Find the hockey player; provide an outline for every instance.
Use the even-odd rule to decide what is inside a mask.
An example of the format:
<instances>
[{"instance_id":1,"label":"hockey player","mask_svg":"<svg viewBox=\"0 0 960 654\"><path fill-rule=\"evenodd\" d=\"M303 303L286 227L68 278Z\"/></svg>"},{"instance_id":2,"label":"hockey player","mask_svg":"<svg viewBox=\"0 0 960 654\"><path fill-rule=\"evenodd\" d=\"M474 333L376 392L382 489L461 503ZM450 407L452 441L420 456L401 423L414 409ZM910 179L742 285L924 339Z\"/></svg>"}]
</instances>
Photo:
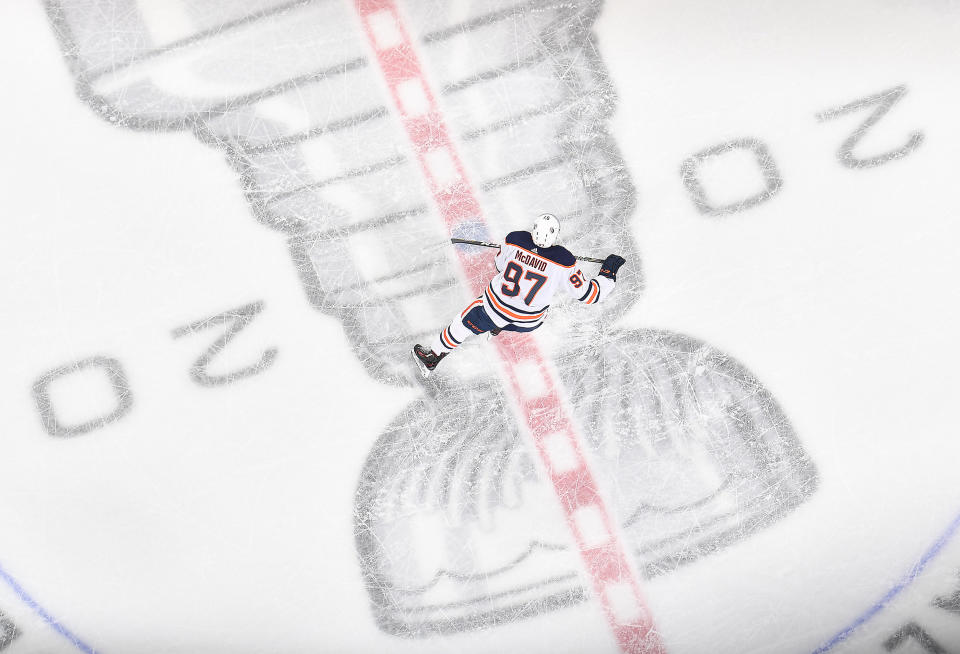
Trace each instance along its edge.
<instances>
[{"instance_id":1,"label":"hockey player","mask_svg":"<svg viewBox=\"0 0 960 654\"><path fill-rule=\"evenodd\" d=\"M618 270L625 262L624 258L611 253L604 261L598 276L588 281L576 266L576 258L565 248L557 244L560 231L560 222L553 214L543 214L536 219L532 231L516 231L508 234L495 259L498 274L479 297L469 304L453 322L435 337L429 350L416 343L413 349L414 358L424 378L434 370L442 359L472 335L488 332L494 337L502 331L530 332L539 327L543 322L554 293L562 287L584 304L595 304L603 300L613 291Z\"/></svg>"}]
</instances>

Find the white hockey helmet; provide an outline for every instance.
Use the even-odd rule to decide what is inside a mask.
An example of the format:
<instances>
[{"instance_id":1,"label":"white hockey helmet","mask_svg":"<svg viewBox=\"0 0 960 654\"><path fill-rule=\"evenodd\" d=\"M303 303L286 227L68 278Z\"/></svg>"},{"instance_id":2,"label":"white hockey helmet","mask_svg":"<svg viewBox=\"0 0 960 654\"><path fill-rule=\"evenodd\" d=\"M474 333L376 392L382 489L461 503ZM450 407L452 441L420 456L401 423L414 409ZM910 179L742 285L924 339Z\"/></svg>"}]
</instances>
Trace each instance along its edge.
<instances>
[{"instance_id":1,"label":"white hockey helmet","mask_svg":"<svg viewBox=\"0 0 960 654\"><path fill-rule=\"evenodd\" d=\"M547 248L556 244L558 240L560 231L560 223L556 216L548 212L537 217L531 232L534 243L539 247Z\"/></svg>"}]
</instances>

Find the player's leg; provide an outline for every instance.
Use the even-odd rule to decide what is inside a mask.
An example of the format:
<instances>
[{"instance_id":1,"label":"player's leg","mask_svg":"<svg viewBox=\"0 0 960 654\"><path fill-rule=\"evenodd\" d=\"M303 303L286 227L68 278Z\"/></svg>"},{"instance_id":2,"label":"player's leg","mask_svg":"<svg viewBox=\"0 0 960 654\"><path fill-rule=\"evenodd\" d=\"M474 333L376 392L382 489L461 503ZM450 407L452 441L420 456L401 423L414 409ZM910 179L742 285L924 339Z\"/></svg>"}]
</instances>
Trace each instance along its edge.
<instances>
[{"instance_id":1,"label":"player's leg","mask_svg":"<svg viewBox=\"0 0 960 654\"><path fill-rule=\"evenodd\" d=\"M487 314L479 299L473 302L447 327L439 332L434 338L431 344L432 351L439 355L448 354L457 348L468 338L473 335L478 335L497 328L497 326Z\"/></svg>"},{"instance_id":2,"label":"player's leg","mask_svg":"<svg viewBox=\"0 0 960 654\"><path fill-rule=\"evenodd\" d=\"M467 338L475 333L464 323L465 318L455 319L450 325L449 325L435 335L431 343L431 348L433 352L439 355L451 353L464 342Z\"/></svg>"},{"instance_id":3,"label":"player's leg","mask_svg":"<svg viewBox=\"0 0 960 654\"><path fill-rule=\"evenodd\" d=\"M457 348L470 336L484 333L498 327L485 312L482 305L482 301L478 298L462 311L459 317L437 334L432 341L430 351L418 344L414 346L413 353L422 375L426 377L439 363L445 356Z\"/></svg>"}]
</instances>

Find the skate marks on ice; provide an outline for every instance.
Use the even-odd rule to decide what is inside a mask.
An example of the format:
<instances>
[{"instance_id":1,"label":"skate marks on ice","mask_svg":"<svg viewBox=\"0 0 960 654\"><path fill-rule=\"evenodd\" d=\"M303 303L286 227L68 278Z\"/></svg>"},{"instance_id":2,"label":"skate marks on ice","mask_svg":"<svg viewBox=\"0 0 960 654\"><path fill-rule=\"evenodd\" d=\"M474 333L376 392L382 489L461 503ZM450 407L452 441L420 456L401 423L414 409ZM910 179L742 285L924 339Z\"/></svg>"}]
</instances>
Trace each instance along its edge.
<instances>
[{"instance_id":1,"label":"skate marks on ice","mask_svg":"<svg viewBox=\"0 0 960 654\"><path fill-rule=\"evenodd\" d=\"M0 652L6 649L22 634L16 624L0 611Z\"/></svg>"},{"instance_id":2,"label":"skate marks on ice","mask_svg":"<svg viewBox=\"0 0 960 654\"><path fill-rule=\"evenodd\" d=\"M543 349L528 335L495 341L502 381L510 387L514 419L526 427L522 432L535 443L541 459L549 467L556 505L563 508L567 526L573 536L610 631L624 652L662 652L662 646L628 554L592 472L582 456L583 449L568 406L558 390L561 382L546 364ZM405 21L394 0L359 0L357 5L373 50L413 149L417 152L423 175L431 189L437 209L451 236L488 225L485 218L489 209L474 193L476 182L448 134L446 113L434 98L434 81L424 74L424 68L404 25ZM473 295L481 292L492 273L489 259L460 250L456 259ZM479 185L485 192L555 166L553 162L527 165L516 173ZM544 443L548 441L565 449L567 462L563 469L550 460ZM408 103L411 94L418 99Z\"/></svg>"},{"instance_id":3,"label":"skate marks on ice","mask_svg":"<svg viewBox=\"0 0 960 654\"><path fill-rule=\"evenodd\" d=\"M577 556L548 483L542 482L519 434L493 364L480 346L458 354L458 365L423 383L408 360L409 344L427 338L461 309L477 280L463 280L417 161L370 57L352 3L321 0L231 2L204 0L46 0L47 11L83 101L108 122L136 131L187 130L225 154L257 219L285 237L304 290L314 308L339 319L357 357L376 380L422 386L427 394L395 419L368 457L357 496L357 544L377 621L388 632L407 635L460 630L537 614L586 599ZM607 125L617 101L591 31L602 2L407 2L404 9L449 125L497 235L469 222L455 236L488 240L525 225L532 214L547 209L564 217L564 243L576 252L620 252L630 261L600 319L609 322L629 310L642 290L640 259L628 223L637 195ZM669 333L618 332L597 351L577 349L556 356L557 369L583 371L583 379L564 379L601 471L617 489L616 512L642 571L653 576L735 541L787 512L812 491L816 477L779 408L750 374L710 347ZM552 311L549 328L560 338L575 336L581 322L598 318L574 307ZM410 116L429 104L415 84L398 92ZM591 375L605 384L602 397L578 386ZM480 551L489 544L507 557ZM661 481L670 471L680 475L669 484ZM615 368L628 383L609 378ZM695 360L708 372L697 378Z\"/></svg>"},{"instance_id":4,"label":"skate marks on ice","mask_svg":"<svg viewBox=\"0 0 960 654\"><path fill-rule=\"evenodd\" d=\"M712 216L724 216L757 206L771 198L781 189L783 182L782 176L765 143L756 138L745 138L725 142L705 149L689 157L681 166L681 177L689 195L700 213ZM747 198L738 200L729 204L717 205L710 201L699 174L701 167L706 161L727 154L741 152L750 152L763 178L763 188Z\"/></svg>"},{"instance_id":5,"label":"skate marks on ice","mask_svg":"<svg viewBox=\"0 0 960 654\"><path fill-rule=\"evenodd\" d=\"M551 489L534 464L535 457L513 423L506 398L496 386L460 392L441 384L444 402L422 399L397 418L376 443L365 466L357 496L357 545L380 627L388 632L409 636L459 631L522 618L583 601L590 596L560 515L548 512ZM558 367L598 472L639 570L648 578L663 574L738 541L784 516L816 490L817 476L777 401L743 365L708 345L686 336L660 330L614 331L598 346L572 350L557 357Z\"/></svg>"},{"instance_id":6,"label":"skate marks on ice","mask_svg":"<svg viewBox=\"0 0 960 654\"><path fill-rule=\"evenodd\" d=\"M870 129L896 105L908 91L905 85L899 85L890 89L816 114L817 120L822 122L835 119L867 108L874 107L872 112L840 146L836 155L839 162L846 167L856 169L876 167L907 156L921 144L925 137L923 133L918 131L911 132L906 142L900 147L884 153L866 158L855 155L853 151Z\"/></svg>"},{"instance_id":7,"label":"skate marks on ice","mask_svg":"<svg viewBox=\"0 0 960 654\"><path fill-rule=\"evenodd\" d=\"M211 374L207 369L212 360L224 350L231 340L263 311L264 302L258 301L218 314L172 330L171 334L173 338L182 338L213 327L226 326L224 331L191 366L190 375L194 382L201 386L211 387L227 385L259 373L270 367L275 360L278 352L277 348L271 347L263 351L257 362L225 374Z\"/></svg>"},{"instance_id":8,"label":"skate marks on ice","mask_svg":"<svg viewBox=\"0 0 960 654\"><path fill-rule=\"evenodd\" d=\"M0 564L0 652L20 652L24 653L68 651L64 644L69 643L69 651L79 651L85 654L97 654L97 650L71 630L66 622L38 602L20 579L13 576L4 565Z\"/></svg>"},{"instance_id":9,"label":"skate marks on ice","mask_svg":"<svg viewBox=\"0 0 960 654\"><path fill-rule=\"evenodd\" d=\"M706 148L690 156L680 166L680 176L688 195L699 212L712 217L724 217L756 207L775 197L783 187L784 179L779 167L767 144L759 138L749 137L730 140ZM854 152L872 129L907 93L907 86L902 84L818 113L814 116L820 122L830 121L870 109L870 113L840 145L836 153L836 160L846 168L855 169L875 168L904 158L913 153L925 140L925 133L916 130L910 131L902 145L868 156L859 155ZM731 190L729 171L737 168L755 171L753 183L759 180L763 186L750 192L743 189Z\"/></svg>"},{"instance_id":10,"label":"skate marks on ice","mask_svg":"<svg viewBox=\"0 0 960 654\"><path fill-rule=\"evenodd\" d=\"M133 394L126 374L119 360L106 356L94 356L58 367L43 374L33 385L32 394L43 425L48 435L56 437L70 437L86 433L117 420L129 412L133 405ZM62 394L70 395L70 390L83 388L99 390L80 392L89 399L94 398L84 409L82 417L75 408L69 418L65 418L56 408L55 398ZM57 387L66 385L68 390L57 391Z\"/></svg>"},{"instance_id":11,"label":"skate marks on ice","mask_svg":"<svg viewBox=\"0 0 960 654\"><path fill-rule=\"evenodd\" d=\"M586 600L591 594L578 584L579 561L576 547L568 547L562 517L543 509L556 503L549 483L538 483L535 460L511 419L508 401L498 384L455 394L456 402L441 409L430 397L418 400L397 417L373 446L362 473L357 494L355 535L358 552L378 626L391 634L420 636L435 632L456 632L519 619ZM540 540L553 527L553 542ZM556 519L543 521L545 513Z\"/></svg>"},{"instance_id":12,"label":"skate marks on ice","mask_svg":"<svg viewBox=\"0 0 960 654\"><path fill-rule=\"evenodd\" d=\"M814 650L811 654L872 652L914 651L917 646L924 651L939 654L956 651L945 647L940 643L952 645L960 642L960 540L956 537L960 526L960 514L957 514L947 527L920 558L914 562L900 579L872 605Z\"/></svg>"},{"instance_id":13,"label":"skate marks on ice","mask_svg":"<svg viewBox=\"0 0 960 654\"><path fill-rule=\"evenodd\" d=\"M596 458L608 468L609 492L613 493L627 538L634 543L641 568L647 577L663 574L739 540L786 514L813 493L817 485L816 471L777 401L745 366L711 346L685 335L662 331L644 330L628 332L616 331L594 351L572 354L569 364L559 366Z\"/></svg>"},{"instance_id":14,"label":"skate marks on ice","mask_svg":"<svg viewBox=\"0 0 960 654\"><path fill-rule=\"evenodd\" d=\"M137 0L47 0L47 11L77 82L79 96L107 121L135 130L190 130L203 142L221 149L240 177L246 198L258 220L283 234L311 305L340 319L359 359L374 378L398 384L417 384L407 360L410 343L427 338L467 301L444 227L432 207L432 198L398 118L392 114L377 66L371 64L352 3L330 0L270 1L238 3ZM482 190L486 214L506 221L496 226L503 234L526 224L548 196L551 210L565 217L565 241L583 251L618 251L634 262L610 311L619 316L640 292L638 255L624 225L635 202L633 188L605 121L616 101L589 29L601 3L530 0L523 2L475 3L457 8L430 2L409 3L405 8L436 83L447 120L462 141L461 151ZM414 113L424 101L423 89L404 89L404 106ZM479 226L457 237L495 239Z\"/></svg>"},{"instance_id":15,"label":"skate marks on ice","mask_svg":"<svg viewBox=\"0 0 960 654\"><path fill-rule=\"evenodd\" d=\"M32 384L32 394L39 418L47 434L53 437L64 438L86 434L124 418L133 410L135 394L124 367L117 358L101 354L58 366L41 374ZM195 361L189 370L190 377L198 386L209 387L229 385L265 371L274 363L278 352L274 347L265 349L257 362L219 374L209 373L208 366L222 354L232 340L263 311L264 301L256 301L171 330L172 338L179 339L218 327L224 328L222 332Z\"/></svg>"}]
</instances>

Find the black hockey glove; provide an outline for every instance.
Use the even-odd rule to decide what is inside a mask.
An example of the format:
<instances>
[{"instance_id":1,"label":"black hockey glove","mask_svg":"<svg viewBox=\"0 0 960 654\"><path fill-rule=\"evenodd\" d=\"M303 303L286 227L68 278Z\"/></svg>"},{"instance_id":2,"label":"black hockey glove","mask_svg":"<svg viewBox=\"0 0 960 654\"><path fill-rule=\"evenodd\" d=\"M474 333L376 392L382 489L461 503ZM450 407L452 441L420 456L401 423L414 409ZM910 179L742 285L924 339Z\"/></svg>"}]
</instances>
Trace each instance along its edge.
<instances>
[{"instance_id":1,"label":"black hockey glove","mask_svg":"<svg viewBox=\"0 0 960 654\"><path fill-rule=\"evenodd\" d=\"M617 272L625 262L624 258L615 254L610 254L603 262L599 275L606 277L614 281L616 281Z\"/></svg>"}]
</instances>

